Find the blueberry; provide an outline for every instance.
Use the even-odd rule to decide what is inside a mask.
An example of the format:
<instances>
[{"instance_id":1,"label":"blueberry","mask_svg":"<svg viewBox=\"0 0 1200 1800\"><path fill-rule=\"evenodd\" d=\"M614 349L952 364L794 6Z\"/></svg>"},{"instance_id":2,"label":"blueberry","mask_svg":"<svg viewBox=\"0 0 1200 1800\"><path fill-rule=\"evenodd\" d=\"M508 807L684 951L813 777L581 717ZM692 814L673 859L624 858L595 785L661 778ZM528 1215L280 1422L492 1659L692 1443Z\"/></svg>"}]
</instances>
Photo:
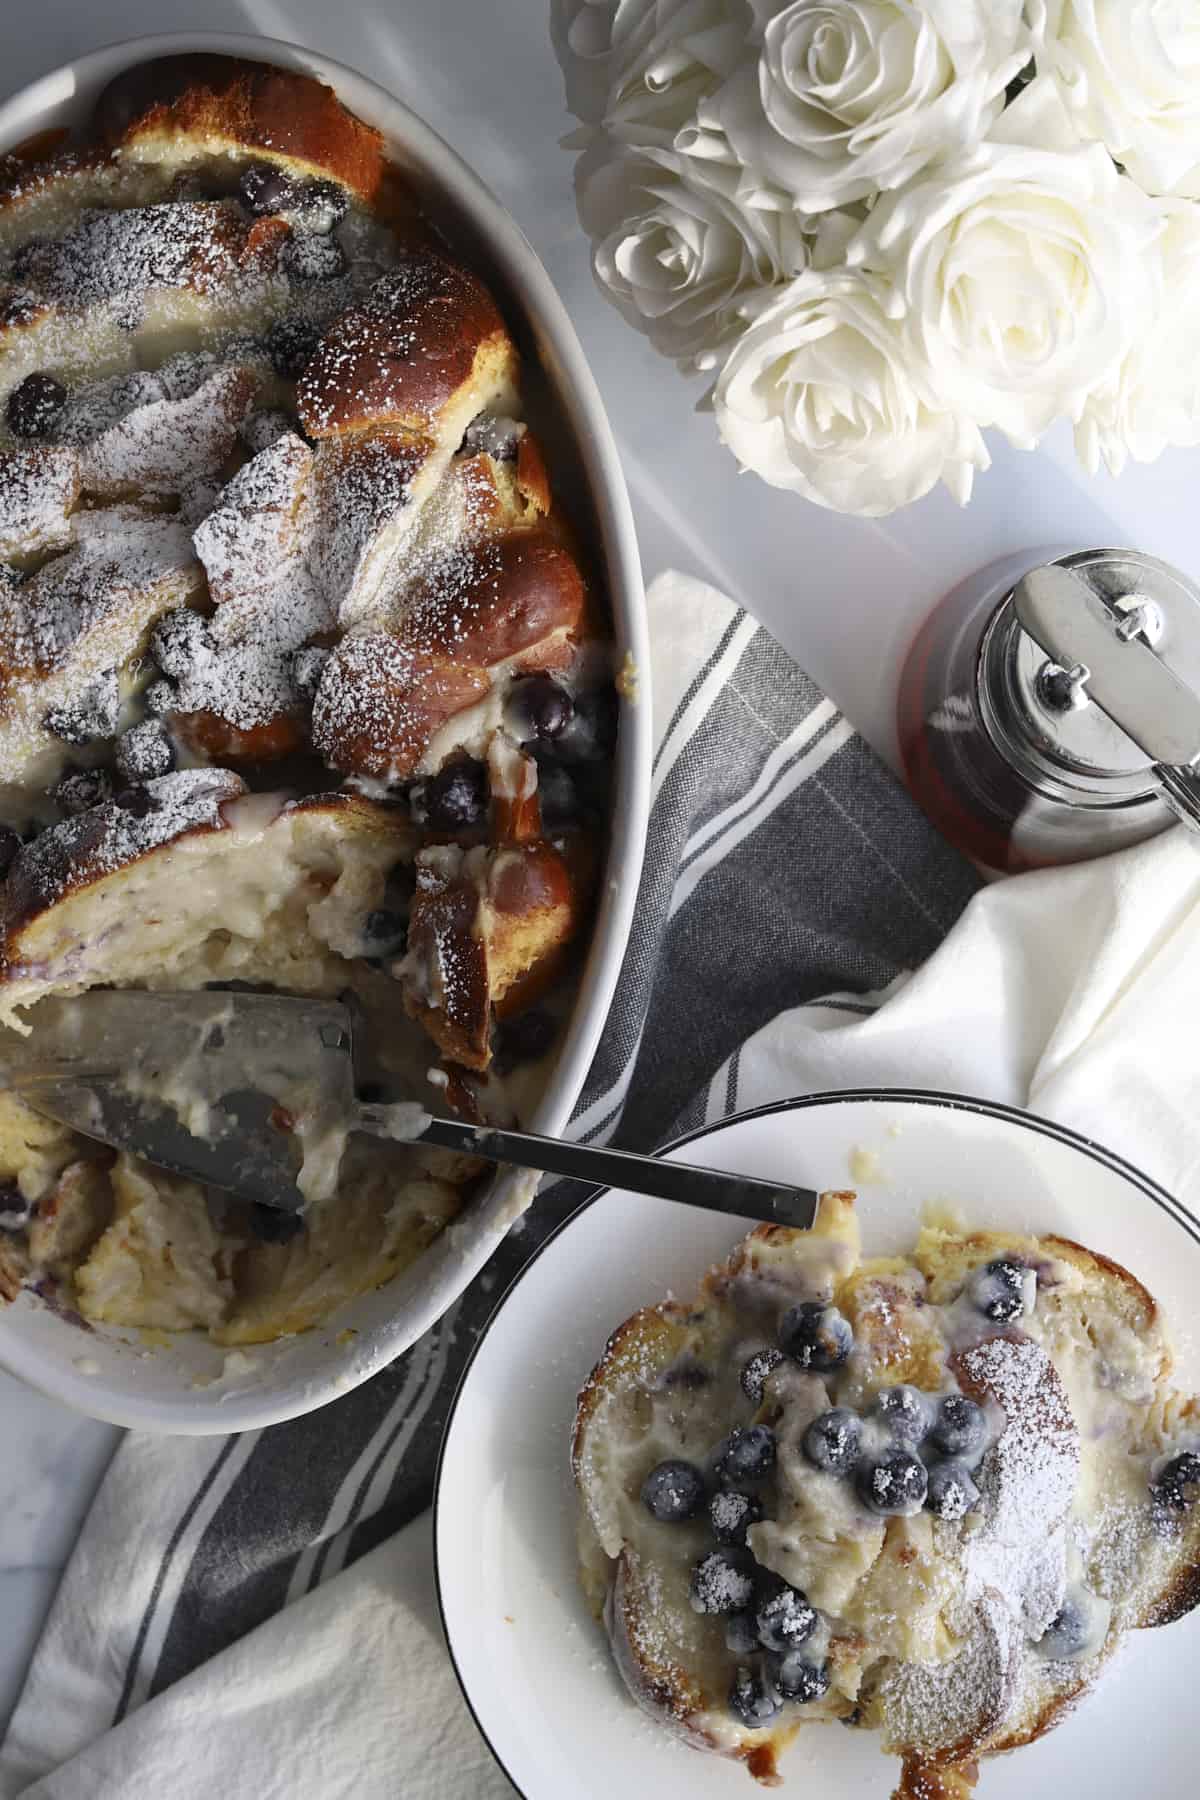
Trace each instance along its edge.
<instances>
[{"instance_id":1,"label":"blueberry","mask_svg":"<svg viewBox=\"0 0 1200 1800\"><path fill-rule=\"evenodd\" d=\"M654 1518L662 1522L680 1522L694 1517L702 1506L706 1491L706 1485L702 1471L695 1465L683 1459L669 1459L659 1463L647 1474L640 1491L642 1502Z\"/></svg>"},{"instance_id":2,"label":"blueberry","mask_svg":"<svg viewBox=\"0 0 1200 1800\"><path fill-rule=\"evenodd\" d=\"M162 671L177 680L185 679L201 661L211 654L213 645L208 625L203 617L188 607L180 606L159 619L150 638L150 653Z\"/></svg>"},{"instance_id":3,"label":"blueberry","mask_svg":"<svg viewBox=\"0 0 1200 1800\"><path fill-rule=\"evenodd\" d=\"M493 1061L498 1073L502 1074L522 1064L538 1060L549 1053L556 1039L558 1028L554 1019L544 1010L534 1008L507 1020L498 1027Z\"/></svg>"},{"instance_id":4,"label":"blueberry","mask_svg":"<svg viewBox=\"0 0 1200 1800\"><path fill-rule=\"evenodd\" d=\"M953 1456L969 1456L981 1449L986 1439L988 1430L986 1417L981 1407L965 1396L956 1393L945 1396L940 1403L930 1434L933 1444L943 1453Z\"/></svg>"},{"instance_id":5,"label":"blueberry","mask_svg":"<svg viewBox=\"0 0 1200 1800\"><path fill-rule=\"evenodd\" d=\"M377 958L399 954L403 951L407 938L407 922L399 912L385 908L377 908L368 913L363 923L364 956Z\"/></svg>"},{"instance_id":6,"label":"blueberry","mask_svg":"<svg viewBox=\"0 0 1200 1800\"><path fill-rule=\"evenodd\" d=\"M302 282L316 282L336 279L345 273L347 264L344 252L335 238L317 235L298 235L294 233L283 246L281 258L284 269L296 280Z\"/></svg>"},{"instance_id":7,"label":"blueberry","mask_svg":"<svg viewBox=\"0 0 1200 1800\"><path fill-rule=\"evenodd\" d=\"M775 1465L777 1452L775 1433L768 1426L759 1424L745 1428L735 1427L718 1449L714 1463L714 1469L718 1479L731 1485L764 1479Z\"/></svg>"},{"instance_id":8,"label":"blueberry","mask_svg":"<svg viewBox=\"0 0 1200 1800\"><path fill-rule=\"evenodd\" d=\"M857 1478L858 1492L864 1504L872 1511L882 1516L911 1516L919 1512L924 1504L928 1486L927 1470L919 1457L907 1450L896 1449L860 1468Z\"/></svg>"},{"instance_id":9,"label":"blueberry","mask_svg":"<svg viewBox=\"0 0 1200 1800\"><path fill-rule=\"evenodd\" d=\"M756 1623L754 1613L747 1610L728 1615L725 1628L725 1644L730 1653L739 1657L746 1657L756 1652L759 1648Z\"/></svg>"},{"instance_id":10,"label":"blueberry","mask_svg":"<svg viewBox=\"0 0 1200 1800\"><path fill-rule=\"evenodd\" d=\"M972 1303L990 1320L997 1323L1008 1322L1022 1315L1024 1311L1024 1281L1026 1272L1023 1265L1009 1258L999 1258L975 1271L969 1283L969 1292Z\"/></svg>"},{"instance_id":11,"label":"blueberry","mask_svg":"<svg viewBox=\"0 0 1200 1800\"><path fill-rule=\"evenodd\" d=\"M709 1504L709 1515L712 1532L718 1543L728 1547L745 1547L747 1529L764 1517L764 1507L760 1497L735 1489L725 1489L713 1494Z\"/></svg>"},{"instance_id":12,"label":"blueberry","mask_svg":"<svg viewBox=\"0 0 1200 1800\"><path fill-rule=\"evenodd\" d=\"M158 366L156 374L168 400L176 401L192 396L217 367L215 355L206 351L184 350L175 353Z\"/></svg>"},{"instance_id":13,"label":"blueberry","mask_svg":"<svg viewBox=\"0 0 1200 1800\"><path fill-rule=\"evenodd\" d=\"M693 1566L690 1585L690 1600L693 1610L701 1614L726 1614L746 1609L754 1594L754 1579L749 1570L749 1559L733 1551L723 1549L710 1551Z\"/></svg>"},{"instance_id":14,"label":"blueberry","mask_svg":"<svg viewBox=\"0 0 1200 1800\"><path fill-rule=\"evenodd\" d=\"M164 678L153 680L142 693L142 702L147 714L154 718L164 716L174 709L177 697L175 688L172 682Z\"/></svg>"},{"instance_id":15,"label":"blueberry","mask_svg":"<svg viewBox=\"0 0 1200 1800\"><path fill-rule=\"evenodd\" d=\"M287 172L269 164L253 164L244 171L238 185L238 193L242 203L252 216L259 217L287 210L297 202L298 191L295 183Z\"/></svg>"},{"instance_id":16,"label":"blueberry","mask_svg":"<svg viewBox=\"0 0 1200 1800\"><path fill-rule=\"evenodd\" d=\"M824 1697L831 1685L827 1668L806 1658L799 1652L792 1650L770 1660L770 1674L783 1698L803 1704L812 1703Z\"/></svg>"},{"instance_id":17,"label":"blueberry","mask_svg":"<svg viewBox=\"0 0 1200 1800\"><path fill-rule=\"evenodd\" d=\"M24 282L37 274L38 265L50 240L42 237L33 237L25 242L13 255L10 266L11 277L18 282Z\"/></svg>"},{"instance_id":18,"label":"blueberry","mask_svg":"<svg viewBox=\"0 0 1200 1800\"><path fill-rule=\"evenodd\" d=\"M54 377L43 371L35 371L13 388L8 397L6 411L7 422L14 435L25 439L46 437L52 432L66 404L67 391Z\"/></svg>"},{"instance_id":19,"label":"blueberry","mask_svg":"<svg viewBox=\"0 0 1200 1800\"><path fill-rule=\"evenodd\" d=\"M29 1223L33 1209L31 1202L26 1199L14 1181L2 1181L0 1185L0 1232L11 1233L23 1230Z\"/></svg>"},{"instance_id":20,"label":"blueberry","mask_svg":"<svg viewBox=\"0 0 1200 1800\"><path fill-rule=\"evenodd\" d=\"M748 1666L738 1666L729 1695L729 1708L734 1717L750 1730L765 1729L777 1721L782 1712L782 1701L778 1690L765 1672Z\"/></svg>"},{"instance_id":21,"label":"blueberry","mask_svg":"<svg viewBox=\"0 0 1200 1800\"><path fill-rule=\"evenodd\" d=\"M576 695L571 720L556 739L556 750L563 760L573 763L610 760L616 739L618 716L617 695L611 686Z\"/></svg>"},{"instance_id":22,"label":"blueberry","mask_svg":"<svg viewBox=\"0 0 1200 1800\"><path fill-rule=\"evenodd\" d=\"M447 764L424 784L423 808L429 824L435 830L457 831L479 825L484 820L488 796L486 765L476 759L466 758Z\"/></svg>"},{"instance_id":23,"label":"blueberry","mask_svg":"<svg viewBox=\"0 0 1200 1800\"><path fill-rule=\"evenodd\" d=\"M882 1390L877 1394L873 1410L876 1417L884 1423L893 1439L900 1444L919 1445L929 1430L930 1407L925 1395L918 1389L908 1384L899 1384Z\"/></svg>"},{"instance_id":24,"label":"blueberry","mask_svg":"<svg viewBox=\"0 0 1200 1800\"><path fill-rule=\"evenodd\" d=\"M43 719L44 728L63 741L78 745L112 737L116 731L121 705L118 674L114 669L105 672L96 678L80 693L68 702L48 710Z\"/></svg>"},{"instance_id":25,"label":"blueberry","mask_svg":"<svg viewBox=\"0 0 1200 1800\"><path fill-rule=\"evenodd\" d=\"M117 737L114 754L117 772L127 782L145 781L169 773L175 767L175 752L171 741L163 725L156 719L147 719Z\"/></svg>"},{"instance_id":26,"label":"blueberry","mask_svg":"<svg viewBox=\"0 0 1200 1800\"><path fill-rule=\"evenodd\" d=\"M1159 1505L1176 1512L1187 1511L1200 1497L1200 1453L1184 1452L1173 1457L1162 1466L1151 1485L1152 1496Z\"/></svg>"},{"instance_id":27,"label":"blueberry","mask_svg":"<svg viewBox=\"0 0 1200 1800\"><path fill-rule=\"evenodd\" d=\"M272 324L266 335L266 345L274 371L286 380L298 380L311 360L319 339L319 332L308 321L296 316L285 316Z\"/></svg>"},{"instance_id":28,"label":"blueberry","mask_svg":"<svg viewBox=\"0 0 1200 1800\"><path fill-rule=\"evenodd\" d=\"M552 740L558 738L570 723L574 712L573 700L566 688L546 674L535 674L516 681L512 686L505 709L506 722L519 742L526 743L535 740Z\"/></svg>"},{"instance_id":29,"label":"blueberry","mask_svg":"<svg viewBox=\"0 0 1200 1800\"><path fill-rule=\"evenodd\" d=\"M1041 1656L1057 1661L1080 1660L1098 1651L1107 1635L1111 1612L1111 1604L1080 1585L1064 1595L1063 1605L1034 1647Z\"/></svg>"},{"instance_id":30,"label":"blueberry","mask_svg":"<svg viewBox=\"0 0 1200 1800\"><path fill-rule=\"evenodd\" d=\"M158 803L147 787L140 785L133 785L117 791L114 796L114 804L120 809L129 813L135 818L144 819L157 810Z\"/></svg>"},{"instance_id":31,"label":"blueberry","mask_svg":"<svg viewBox=\"0 0 1200 1800\"><path fill-rule=\"evenodd\" d=\"M273 1244L285 1244L295 1238L304 1229L304 1222L300 1213L253 1202L249 1208L249 1225L252 1235L261 1242Z\"/></svg>"},{"instance_id":32,"label":"blueberry","mask_svg":"<svg viewBox=\"0 0 1200 1800\"><path fill-rule=\"evenodd\" d=\"M296 433L298 422L287 412L280 408L262 408L247 414L239 428L239 434L252 455L256 456L276 443L284 436Z\"/></svg>"},{"instance_id":33,"label":"blueberry","mask_svg":"<svg viewBox=\"0 0 1200 1800\"><path fill-rule=\"evenodd\" d=\"M802 1447L806 1457L816 1468L838 1475L849 1473L857 1461L861 1442L861 1422L851 1409L840 1407L824 1412L810 1424L803 1436Z\"/></svg>"},{"instance_id":34,"label":"blueberry","mask_svg":"<svg viewBox=\"0 0 1200 1800\"><path fill-rule=\"evenodd\" d=\"M581 800L577 786L565 769L555 762L538 758L538 799L543 825L551 831L577 822L581 809Z\"/></svg>"},{"instance_id":35,"label":"blueberry","mask_svg":"<svg viewBox=\"0 0 1200 1800\"><path fill-rule=\"evenodd\" d=\"M930 1464L927 1474L928 1481L925 1508L939 1519L952 1522L960 1519L979 1506L980 1492L969 1470L960 1462L946 1460Z\"/></svg>"},{"instance_id":36,"label":"blueberry","mask_svg":"<svg viewBox=\"0 0 1200 1800\"><path fill-rule=\"evenodd\" d=\"M818 1615L804 1594L782 1582L778 1588L759 1604L756 1614L756 1627L759 1641L765 1648L782 1653L806 1643L818 1625Z\"/></svg>"},{"instance_id":37,"label":"blueberry","mask_svg":"<svg viewBox=\"0 0 1200 1800\"><path fill-rule=\"evenodd\" d=\"M762 1404L765 1382L769 1374L785 1361L783 1352L771 1346L752 1355L742 1367L739 1378L742 1391L755 1408Z\"/></svg>"},{"instance_id":38,"label":"blueberry","mask_svg":"<svg viewBox=\"0 0 1200 1800\"><path fill-rule=\"evenodd\" d=\"M310 645L301 648L294 653L291 664L292 681L302 699L311 702L315 697L325 665L330 655L329 650L320 646Z\"/></svg>"},{"instance_id":39,"label":"blueberry","mask_svg":"<svg viewBox=\"0 0 1200 1800\"><path fill-rule=\"evenodd\" d=\"M52 798L63 813L69 816L79 815L109 800L112 796L113 786L108 772L102 768L86 769L72 769L64 774L52 791Z\"/></svg>"},{"instance_id":40,"label":"blueberry","mask_svg":"<svg viewBox=\"0 0 1200 1800\"><path fill-rule=\"evenodd\" d=\"M6 877L22 847L22 839L19 833L10 826L0 824L0 880Z\"/></svg>"},{"instance_id":41,"label":"blueberry","mask_svg":"<svg viewBox=\"0 0 1200 1800\"><path fill-rule=\"evenodd\" d=\"M802 1367L821 1373L832 1372L844 1364L854 1343L850 1324L835 1306L804 1301L790 1308L784 1315L779 1332L779 1343L784 1352Z\"/></svg>"},{"instance_id":42,"label":"blueberry","mask_svg":"<svg viewBox=\"0 0 1200 1800\"><path fill-rule=\"evenodd\" d=\"M314 179L305 182L299 191L295 210L302 214L305 228L326 233L346 215L350 197L341 185L331 179Z\"/></svg>"}]
</instances>

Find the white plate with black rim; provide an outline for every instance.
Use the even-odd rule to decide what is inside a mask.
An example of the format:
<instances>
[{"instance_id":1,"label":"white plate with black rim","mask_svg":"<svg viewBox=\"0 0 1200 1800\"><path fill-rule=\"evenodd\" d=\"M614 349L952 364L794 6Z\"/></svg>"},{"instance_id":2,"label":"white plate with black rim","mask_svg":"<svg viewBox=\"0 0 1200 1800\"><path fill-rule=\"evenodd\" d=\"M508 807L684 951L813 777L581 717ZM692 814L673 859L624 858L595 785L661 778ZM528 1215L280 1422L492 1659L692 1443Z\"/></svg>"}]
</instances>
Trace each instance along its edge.
<instances>
[{"instance_id":1,"label":"white plate with black rim","mask_svg":"<svg viewBox=\"0 0 1200 1800\"><path fill-rule=\"evenodd\" d=\"M525 1800L742 1800L753 1791L745 1767L682 1746L640 1713L623 1688L577 1582L574 1498L567 1456L576 1395L616 1324L669 1291L685 1296L746 1230L736 1221L613 1190L597 1197L560 1227L503 1297L466 1370L449 1421L438 1474L435 1535L438 1588L448 1643L465 1697L495 1755ZM1059 1233L1123 1262L1158 1298L1174 1331L1180 1385L1200 1388L1200 1342L1190 1334L1200 1311L1200 1222L1160 1187L1113 1154L1055 1124L989 1104L927 1093L876 1091L814 1096L745 1114L673 1144L665 1155L816 1187L857 1187L866 1255L910 1248L927 1202L952 1202L971 1226ZM1156 1800L1195 1800L1200 1736L1195 1720L1194 1671L1200 1664L1199 1612L1167 1629L1133 1634L1093 1696L1038 1744L983 1765L978 1800L1022 1800L1070 1791L1105 1800L1152 1792ZM783 1760L784 1793L820 1793L825 1800L887 1800L899 1767L881 1757L875 1736L825 1728L802 1733Z\"/></svg>"}]
</instances>

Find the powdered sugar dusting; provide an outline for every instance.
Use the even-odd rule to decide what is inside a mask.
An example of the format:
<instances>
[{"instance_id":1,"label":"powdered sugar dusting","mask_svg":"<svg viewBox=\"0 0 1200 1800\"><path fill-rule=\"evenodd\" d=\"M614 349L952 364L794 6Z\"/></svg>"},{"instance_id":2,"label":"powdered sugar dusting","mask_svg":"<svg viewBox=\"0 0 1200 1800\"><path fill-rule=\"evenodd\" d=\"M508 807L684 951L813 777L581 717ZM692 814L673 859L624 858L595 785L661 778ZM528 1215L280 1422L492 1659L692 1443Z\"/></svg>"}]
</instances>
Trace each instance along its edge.
<instances>
[{"instance_id":1,"label":"powdered sugar dusting","mask_svg":"<svg viewBox=\"0 0 1200 1800\"><path fill-rule=\"evenodd\" d=\"M80 490L79 458L72 450L46 447L21 450L0 454L0 558L26 557L64 546L70 539L69 514L78 501Z\"/></svg>"},{"instance_id":2,"label":"powdered sugar dusting","mask_svg":"<svg viewBox=\"0 0 1200 1800\"><path fill-rule=\"evenodd\" d=\"M89 491L102 495L139 491L174 494L196 480L211 476L225 463L236 440L238 428L253 399L258 379L251 369L236 367L218 370L191 393L175 400L161 395L135 407L85 443L81 456L82 479Z\"/></svg>"}]
</instances>

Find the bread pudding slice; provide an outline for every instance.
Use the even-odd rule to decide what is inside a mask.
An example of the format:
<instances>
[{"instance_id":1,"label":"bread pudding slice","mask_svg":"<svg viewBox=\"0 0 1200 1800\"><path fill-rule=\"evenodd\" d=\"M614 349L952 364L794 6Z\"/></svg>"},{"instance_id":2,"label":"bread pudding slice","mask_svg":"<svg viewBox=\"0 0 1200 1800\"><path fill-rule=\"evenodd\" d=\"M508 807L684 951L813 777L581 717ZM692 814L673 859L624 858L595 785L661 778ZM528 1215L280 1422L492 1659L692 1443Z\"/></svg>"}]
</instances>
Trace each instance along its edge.
<instances>
[{"instance_id":1,"label":"bread pudding slice","mask_svg":"<svg viewBox=\"0 0 1200 1800\"><path fill-rule=\"evenodd\" d=\"M896 1800L948 1800L971 1791L980 1760L1043 1736L1087 1692L1127 1631L1174 1620L1200 1601L1200 1400L1171 1386L1172 1353L1156 1305L1136 1279L1110 1260L1060 1238L925 1228L909 1256L861 1261L852 1194L826 1194L811 1234L762 1226L706 1277L692 1302L668 1301L637 1314L616 1331L580 1396L573 1443L583 1580L630 1692L646 1711L694 1747L742 1760L763 1784L779 1782L778 1756L803 1725L833 1720L880 1732L882 1747L903 1761Z\"/></svg>"}]
</instances>

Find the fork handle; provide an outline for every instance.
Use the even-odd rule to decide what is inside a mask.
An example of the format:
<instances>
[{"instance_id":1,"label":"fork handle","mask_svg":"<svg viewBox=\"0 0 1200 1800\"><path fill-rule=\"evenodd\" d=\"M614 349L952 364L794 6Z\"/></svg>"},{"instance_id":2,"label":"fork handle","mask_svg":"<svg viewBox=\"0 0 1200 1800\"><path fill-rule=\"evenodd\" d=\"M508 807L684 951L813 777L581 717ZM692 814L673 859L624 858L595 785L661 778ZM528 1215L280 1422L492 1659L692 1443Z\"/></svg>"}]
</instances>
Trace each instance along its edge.
<instances>
[{"instance_id":1,"label":"fork handle","mask_svg":"<svg viewBox=\"0 0 1200 1800\"><path fill-rule=\"evenodd\" d=\"M603 1187L613 1187L754 1221L808 1230L814 1223L819 1199L817 1192L606 1147L595 1147L544 1136L426 1115L427 1122L410 1140ZM359 1110L357 1127L376 1135L396 1136L388 1106L362 1105Z\"/></svg>"}]
</instances>

